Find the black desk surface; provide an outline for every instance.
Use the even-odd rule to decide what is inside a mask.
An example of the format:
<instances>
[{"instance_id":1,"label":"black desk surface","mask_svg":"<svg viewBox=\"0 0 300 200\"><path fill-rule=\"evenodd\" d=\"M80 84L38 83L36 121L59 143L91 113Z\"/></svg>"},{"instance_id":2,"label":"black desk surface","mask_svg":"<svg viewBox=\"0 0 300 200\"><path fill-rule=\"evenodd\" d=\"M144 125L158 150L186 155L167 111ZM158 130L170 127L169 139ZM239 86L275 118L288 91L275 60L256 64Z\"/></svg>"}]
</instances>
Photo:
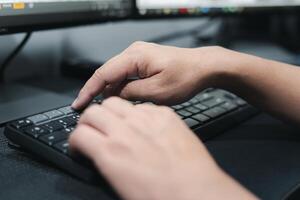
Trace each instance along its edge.
<instances>
[{"instance_id":1,"label":"black desk surface","mask_svg":"<svg viewBox=\"0 0 300 200\"><path fill-rule=\"evenodd\" d=\"M219 137L211 141L207 142L207 146L220 165L230 174L255 193L264 199L270 199L274 200L279 199L300 181L300 135L296 135L298 131L275 120L265 115L261 115L225 133ZM99 187L90 185L79 181L50 165L28 154L12 149L7 145L7 141L1 130L0 137L0 199L12 200L28 199L33 200L42 199L57 200L62 199L66 200L87 199L91 200L96 199L112 199L105 191Z\"/></svg>"}]
</instances>

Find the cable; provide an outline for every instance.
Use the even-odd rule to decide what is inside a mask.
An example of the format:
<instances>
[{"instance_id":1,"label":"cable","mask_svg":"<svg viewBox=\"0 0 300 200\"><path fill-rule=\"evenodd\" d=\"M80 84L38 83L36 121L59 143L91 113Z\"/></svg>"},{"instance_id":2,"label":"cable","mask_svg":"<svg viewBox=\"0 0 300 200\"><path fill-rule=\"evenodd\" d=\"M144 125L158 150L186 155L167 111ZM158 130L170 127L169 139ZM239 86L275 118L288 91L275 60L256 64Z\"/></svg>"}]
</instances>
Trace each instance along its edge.
<instances>
[{"instance_id":1,"label":"cable","mask_svg":"<svg viewBox=\"0 0 300 200\"><path fill-rule=\"evenodd\" d=\"M159 37L148 40L149 42L156 43L160 43L172 40L190 35L199 34L199 32L206 29L211 25L213 24L212 22L212 18L207 18L209 19L202 24L201 25L191 29L177 32L160 36Z\"/></svg>"},{"instance_id":2,"label":"cable","mask_svg":"<svg viewBox=\"0 0 300 200\"><path fill-rule=\"evenodd\" d=\"M5 74L5 72L7 68L13 59L16 57L26 44L27 42L30 38L32 34L31 32L27 32L25 36L21 42L11 53L11 55L10 53L6 59L5 59L0 67L0 82L4 82Z\"/></svg>"}]
</instances>

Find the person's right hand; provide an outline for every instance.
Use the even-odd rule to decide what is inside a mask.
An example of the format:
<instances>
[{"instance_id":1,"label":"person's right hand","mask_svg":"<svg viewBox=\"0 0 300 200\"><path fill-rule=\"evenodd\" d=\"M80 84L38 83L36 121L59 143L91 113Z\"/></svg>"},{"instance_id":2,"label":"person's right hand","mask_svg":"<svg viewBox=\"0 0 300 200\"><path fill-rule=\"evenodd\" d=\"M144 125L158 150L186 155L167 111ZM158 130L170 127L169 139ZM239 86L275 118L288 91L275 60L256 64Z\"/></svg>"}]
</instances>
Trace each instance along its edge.
<instances>
[{"instance_id":1,"label":"person's right hand","mask_svg":"<svg viewBox=\"0 0 300 200\"><path fill-rule=\"evenodd\" d=\"M120 54L110 60L96 71L81 90L72 107L76 109L84 108L93 98L103 92L107 96L119 96L122 98L130 100L151 101L158 104L174 104L183 102L194 96L202 89L213 85L209 82L213 80L212 76L213 66L216 58L226 57L224 49L219 47L209 47L190 49L163 46L151 43L140 42L136 42ZM133 78L137 79L129 81Z\"/></svg>"},{"instance_id":2,"label":"person's right hand","mask_svg":"<svg viewBox=\"0 0 300 200\"><path fill-rule=\"evenodd\" d=\"M71 152L79 152L91 160L98 170L124 200L196 200L200 199L221 200L253 200L257 198L249 192L238 183L221 170L211 156L204 145L172 109L162 106L149 105L145 104L135 105L116 97L106 99L101 105L94 105L85 110L80 119L76 128L69 138Z\"/></svg>"}]
</instances>

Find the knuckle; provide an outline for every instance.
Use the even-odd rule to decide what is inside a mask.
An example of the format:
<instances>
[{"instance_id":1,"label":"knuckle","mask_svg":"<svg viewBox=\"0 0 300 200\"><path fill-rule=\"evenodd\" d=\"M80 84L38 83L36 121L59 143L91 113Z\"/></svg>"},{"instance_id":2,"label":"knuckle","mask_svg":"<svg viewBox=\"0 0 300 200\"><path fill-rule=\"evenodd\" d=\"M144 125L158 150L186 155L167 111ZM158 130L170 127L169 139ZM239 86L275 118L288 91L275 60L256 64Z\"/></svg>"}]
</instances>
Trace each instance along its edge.
<instances>
[{"instance_id":1,"label":"knuckle","mask_svg":"<svg viewBox=\"0 0 300 200\"><path fill-rule=\"evenodd\" d=\"M144 51L143 48L137 47L130 47L129 49L124 52L128 63L130 63L133 67L136 63L140 63L138 62L143 59L144 55Z\"/></svg>"},{"instance_id":2,"label":"knuckle","mask_svg":"<svg viewBox=\"0 0 300 200\"><path fill-rule=\"evenodd\" d=\"M139 104L135 106L136 108L141 109L150 109L148 110L153 109L156 107L154 105L146 104Z\"/></svg>"},{"instance_id":3,"label":"knuckle","mask_svg":"<svg viewBox=\"0 0 300 200\"><path fill-rule=\"evenodd\" d=\"M90 118L88 117L93 117L98 111L100 107L99 105L92 105L90 106L86 109L82 115L81 119Z\"/></svg>"},{"instance_id":4,"label":"knuckle","mask_svg":"<svg viewBox=\"0 0 300 200\"><path fill-rule=\"evenodd\" d=\"M87 129L88 128L84 125L78 125L77 127L70 136L69 138L69 142L71 146L75 146L78 145L78 144L81 140L82 135Z\"/></svg>"},{"instance_id":5,"label":"knuckle","mask_svg":"<svg viewBox=\"0 0 300 200\"><path fill-rule=\"evenodd\" d=\"M101 78L102 77L102 73L103 69L101 67L97 69L94 73L94 77L97 78Z\"/></svg>"},{"instance_id":6,"label":"knuckle","mask_svg":"<svg viewBox=\"0 0 300 200\"><path fill-rule=\"evenodd\" d=\"M103 106L109 105L113 105L118 104L122 101L119 97L109 97L109 98L104 100L102 103Z\"/></svg>"},{"instance_id":7,"label":"knuckle","mask_svg":"<svg viewBox=\"0 0 300 200\"><path fill-rule=\"evenodd\" d=\"M130 46L130 48L139 48L145 46L147 43L143 41L137 41L133 42Z\"/></svg>"},{"instance_id":8,"label":"knuckle","mask_svg":"<svg viewBox=\"0 0 300 200\"><path fill-rule=\"evenodd\" d=\"M160 109L160 113L161 113L165 116L170 117L174 115L174 111L170 108L165 106L161 106Z\"/></svg>"}]
</instances>

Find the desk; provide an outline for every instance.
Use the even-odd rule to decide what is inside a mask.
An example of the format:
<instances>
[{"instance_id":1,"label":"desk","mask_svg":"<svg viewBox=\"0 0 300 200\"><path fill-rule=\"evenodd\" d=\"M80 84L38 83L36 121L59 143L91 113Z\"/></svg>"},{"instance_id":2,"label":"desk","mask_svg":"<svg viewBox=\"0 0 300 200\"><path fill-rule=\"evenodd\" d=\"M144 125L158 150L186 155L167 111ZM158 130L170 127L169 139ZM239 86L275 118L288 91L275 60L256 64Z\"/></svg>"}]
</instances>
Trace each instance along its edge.
<instances>
[{"instance_id":1,"label":"desk","mask_svg":"<svg viewBox=\"0 0 300 200\"><path fill-rule=\"evenodd\" d=\"M227 172L233 176L249 189L264 199L274 200L279 199L300 181L300 134L297 136L297 130L283 124L266 115L260 115L212 140L207 143L208 148L217 161ZM11 200L18 200L23 199L38 200L42 199L57 200L80 200L84 199L93 200L109 200L113 199L104 190L99 187L84 183L70 176L50 165L26 153L23 153L8 147L6 139L3 134L3 130L1 130L0 135L0 199Z\"/></svg>"}]
</instances>

